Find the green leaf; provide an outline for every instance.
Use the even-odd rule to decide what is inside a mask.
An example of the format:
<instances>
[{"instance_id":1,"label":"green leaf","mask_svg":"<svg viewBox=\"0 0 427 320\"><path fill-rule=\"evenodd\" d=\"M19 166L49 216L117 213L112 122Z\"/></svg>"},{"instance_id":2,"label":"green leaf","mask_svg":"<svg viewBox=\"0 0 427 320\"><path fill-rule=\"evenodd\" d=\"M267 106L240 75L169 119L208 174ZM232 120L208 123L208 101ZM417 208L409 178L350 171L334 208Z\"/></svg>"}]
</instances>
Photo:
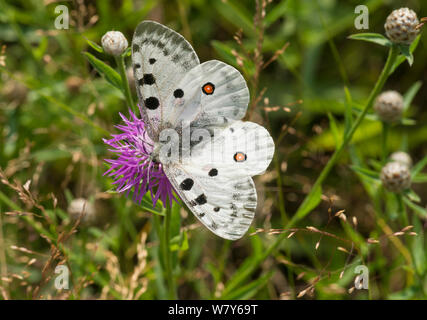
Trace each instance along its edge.
<instances>
[{"instance_id":1,"label":"green leaf","mask_svg":"<svg viewBox=\"0 0 427 320\"><path fill-rule=\"evenodd\" d=\"M412 202L408 197L404 196L403 199L404 203L410 208L423 219L425 219L427 216L427 212L426 208L424 208Z\"/></svg>"},{"instance_id":2,"label":"green leaf","mask_svg":"<svg viewBox=\"0 0 427 320\"><path fill-rule=\"evenodd\" d=\"M345 111L345 128L344 133L347 134L351 127L353 122L352 109L352 105L353 101L349 88L346 86L344 86L345 94L346 98Z\"/></svg>"},{"instance_id":3,"label":"green leaf","mask_svg":"<svg viewBox=\"0 0 427 320\"><path fill-rule=\"evenodd\" d=\"M227 1L216 1L212 2L213 8L223 19L228 21L231 24L238 29L242 29L245 34L252 37L255 33L253 23L252 13L239 1L231 0ZM221 21L222 19L217 20Z\"/></svg>"},{"instance_id":4,"label":"green leaf","mask_svg":"<svg viewBox=\"0 0 427 320\"><path fill-rule=\"evenodd\" d=\"M410 106L413 100L420 89L422 85L422 83L421 81L417 81L410 87L404 95L403 100L404 98L404 111L406 111Z\"/></svg>"},{"instance_id":5,"label":"green leaf","mask_svg":"<svg viewBox=\"0 0 427 320\"><path fill-rule=\"evenodd\" d=\"M408 45L399 45L399 47L401 51L401 53L405 58L408 62L411 67L414 61L414 57L413 54L410 50L410 46Z\"/></svg>"},{"instance_id":6,"label":"green leaf","mask_svg":"<svg viewBox=\"0 0 427 320\"><path fill-rule=\"evenodd\" d=\"M415 183L427 183L427 174L422 173L418 173L417 175L412 177L412 182Z\"/></svg>"},{"instance_id":7,"label":"green leaf","mask_svg":"<svg viewBox=\"0 0 427 320\"><path fill-rule=\"evenodd\" d=\"M402 118L400 122L403 125L408 126L412 126L416 124L416 121L414 119L406 118Z\"/></svg>"},{"instance_id":8,"label":"green leaf","mask_svg":"<svg viewBox=\"0 0 427 320\"><path fill-rule=\"evenodd\" d=\"M142 199L141 204L135 203L143 210L149 212L153 214L164 216L165 214L164 210L159 202L156 203L156 207L153 208L153 207L150 194L146 193Z\"/></svg>"},{"instance_id":9,"label":"green leaf","mask_svg":"<svg viewBox=\"0 0 427 320\"><path fill-rule=\"evenodd\" d=\"M387 299L392 300L409 300L414 298L416 294L419 290L418 286L415 286L415 285L406 288L400 291L392 293L388 295Z\"/></svg>"},{"instance_id":10,"label":"green leaf","mask_svg":"<svg viewBox=\"0 0 427 320\"><path fill-rule=\"evenodd\" d=\"M239 287L235 290L221 297L221 299L228 300L244 300L251 299L261 288L265 286L270 278L274 273L274 271L270 271L259 278L253 281L248 284L241 287Z\"/></svg>"},{"instance_id":11,"label":"green leaf","mask_svg":"<svg viewBox=\"0 0 427 320\"><path fill-rule=\"evenodd\" d=\"M188 250L189 246L188 241L187 231L183 231L182 233L173 237L170 241L170 250L173 251L184 251Z\"/></svg>"},{"instance_id":12,"label":"green leaf","mask_svg":"<svg viewBox=\"0 0 427 320\"><path fill-rule=\"evenodd\" d=\"M342 142L342 140L339 134L339 132L335 117L333 115L331 112L328 112L328 116L330 125L330 128L334 138L336 147L337 149Z\"/></svg>"},{"instance_id":13,"label":"green leaf","mask_svg":"<svg viewBox=\"0 0 427 320\"><path fill-rule=\"evenodd\" d=\"M40 60L44 55L48 46L48 37L44 37L46 36L42 37L40 42L37 48L33 50L35 58L38 60Z\"/></svg>"},{"instance_id":14,"label":"green leaf","mask_svg":"<svg viewBox=\"0 0 427 320\"><path fill-rule=\"evenodd\" d=\"M417 202L421 202L421 200L419 196L412 189L409 189L405 191L405 195L412 201Z\"/></svg>"},{"instance_id":15,"label":"green leaf","mask_svg":"<svg viewBox=\"0 0 427 320\"><path fill-rule=\"evenodd\" d=\"M232 65L237 66L235 56L230 52L234 49L233 48L219 41L214 40L210 42L212 43L211 44L217 52L221 57L223 59L228 63Z\"/></svg>"},{"instance_id":16,"label":"green leaf","mask_svg":"<svg viewBox=\"0 0 427 320\"><path fill-rule=\"evenodd\" d=\"M374 159L370 159L369 161L368 159L368 163L372 168L373 166L374 170L378 171L378 172L382 170L383 164L381 162Z\"/></svg>"},{"instance_id":17,"label":"green leaf","mask_svg":"<svg viewBox=\"0 0 427 320\"><path fill-rule=\"evenodd\" d=\"M426 156L416 164L414 166L411 171L411 175L414 177L418 175L423 169L427 164L427 156Z\"/></svg>"},{"instance_id":18,"label":"green leaf","mask_svg":"<svg viewBox=\"0 0 427 320\"><path fill-rule=\"evenodd\" d=\"M83 55L87 58L90 63L100 74L104 76L107 81L115 87L119 89L119 90L123 90L122 85L122 83L120 75L112 68L102 61L97 58L91 54L87 52L83 52Z\"/></svg>"},{"instance_id":19,"label":"green leaf","mask_svg":"<svg viewBox=\"0 0 427 320\"><path fill-rule=\"evenodd\" d=\"M380 179L380 175L378 172L368 169L357 166L351 166L351 169L362 176L367 178L379 181Z\"/></svg>"},{"instance_id":20,"label":"green leaf","mask_svg":"<svg viewBox=\"0 0 427 320\"><path fill-rule=\"evenodd\" d=\"M269 10L265 17L264 22L266 26L267 27L274 23L276 21L280 18L288 11L289 7L289 1L281 1L280 3L276 5L273 9Z\"/></svg>"},{"instance_id":21,"label":"green leaf","mask_svg":"<svg viewBox=\"0 0 427 320\"><path fill-rule=\"evenodd\" d=\"M104 51L102 47L96 43L86 38L85 39L89 46L93 48L96 51L100 53L103 53Z\"/></svg>"},{"instance_id":22,"label":"green leaf","mask_svg":"<svg viewBox=\"0 0 427 320\"><path fill-rule=\"evenodd\" d=\"M358 33L360 34L355 34L348 37L348 39L365 41L375 43L384 46L388 47L392 46L392 42L382 35L381 34L373 33Z\"/></svg>"},{"instance_id":23,"label":"green leaf","mask_svg":"<svg viewBox=\"0 0 427 320\"><path fill-rule=\"evenodd\" d=\"M126 57L131 56L132 51L131 48L132 47L128 47L122 54L123 57Z\"/></svg>"},{"instance_id":24,"label":"green leaf","mask_svg":"<svg viewBox=\"0 0 427 320\"><path fill-rule=\"evenodd\" d=\"M423 275L425 273L426 269L426 255L427 255L426 251L424 247L424 231L419 219L413 219L414 230L417 234L414 239L412 243L412 250L414 258L415 269L419 275Z\"/></svg>"},{"instance_id":25,"label":"green leaf","mask_svg":"<svg viewBox=\"0 0 427 320\"><path fill-rule=\"evenodd\" d=\"M390 73L390 74L394 73L394 72L406 59L407 58L403 55L400 55L396 60L396 61L393 67L391 68ZM410 46L410 50L409 48L411 54L414 52L418 45L420 40L420 34L413 42Z\"/></svg>"},{"instance_id":26,"label":"green leaf","mask_svg":"<svg viewBox=\"0 0 427 320\"><path fill-rule=\"evenodd\" d=\"M294 222L301 220L303 218L310 212L317 207L321 200L322 193L322 189L320 186L315 189L312 189L307 197L301 205L292 219L291 223Z\"/></svg>"}]
</instances>

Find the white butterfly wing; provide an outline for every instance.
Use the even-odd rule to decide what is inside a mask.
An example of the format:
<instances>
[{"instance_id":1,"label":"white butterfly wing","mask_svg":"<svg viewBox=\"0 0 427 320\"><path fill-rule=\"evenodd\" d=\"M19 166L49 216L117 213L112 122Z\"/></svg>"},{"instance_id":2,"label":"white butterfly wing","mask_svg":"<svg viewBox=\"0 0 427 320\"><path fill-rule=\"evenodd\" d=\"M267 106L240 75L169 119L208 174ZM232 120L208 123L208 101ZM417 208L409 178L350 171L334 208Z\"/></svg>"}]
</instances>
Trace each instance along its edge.
<instances>
[{"instance_id":1,"label":"white butterfly wing","mask_svg":"<svg viewBox=\"0 0 427 320\"><path fill-rule=\"evenodd\" d=\"M235 240L241 238L247 231L253 219L257 204L257 198L255 186L252 180L251 176L263 173L270 163L274 153L274 143L266 129L254 123L237 121L219 132L210 143L199 144L192 148L192 157L184 160L179 164L165 166L165 171L177 192L189 208L203 224L215 234L226 239ZM245 155L238 162L236 154Z\"/></svg>"},{"instance_id":2,"label":"white butterfly wing","mask_svg":"<svg viewBox=\"0 0 427 320\"><path fill-rule=\"evenodd\" d=\"M172 105L166 103L166 99L171 96L177 84L182 79L183 75L199 64L199 60L191 45L179 34L172 30L158 23L151 21L143 21L136 28L132 41L132 61L134 72L137 91L139 102L142 108L144 121L149 125L149 134L153 139L157 139L159 133L164 127L164 116L170 114Z\"/></svg>"},{"instance_id":3,"label":"white butterfly wing","mask_svg":"<svg viewBox=\"0 0 427 320\"><path fill-rule=\"evenodd\" d=\"M179 128L183 125L187 125L191 122L192 127L208 127L221 126L230 122L241 119L246 113L247 107L249 100L249 91L243 77L237 69L220 61L215 60L211 60L198 65L185 74L180 82L176 84L173 91L168 98L167 103L170 107L171 112L165 115L165 121L173 128ZM174 95L176 91L180 92L179 96Z\"/></svg>"},{"instance_id":4,"label":"white butterfly wing","mask_svg":"<svg viewBox=\"0 0 427 320\"><path fill-rule=\"evenodd\" d=\"M178 166L169 166L165 171L169 179L180 196L187 206L193 213L207 228L220 237L231 240L236 240L242 237L246 233L252 222L256 209L257 199L255 185L250 177L240 177L226 176L215 178L209 177L207 172L201 168L194 168Z\"/></svg>"}]
</instances>

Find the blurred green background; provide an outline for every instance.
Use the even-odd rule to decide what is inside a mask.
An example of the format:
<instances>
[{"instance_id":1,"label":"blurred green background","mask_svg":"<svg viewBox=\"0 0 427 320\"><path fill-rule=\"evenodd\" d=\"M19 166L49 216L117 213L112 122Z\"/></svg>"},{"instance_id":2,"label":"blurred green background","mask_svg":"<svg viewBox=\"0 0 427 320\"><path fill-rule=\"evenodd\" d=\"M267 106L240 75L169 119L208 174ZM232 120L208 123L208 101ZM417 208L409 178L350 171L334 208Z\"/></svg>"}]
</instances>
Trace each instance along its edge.
<instances>
[{"instance_id":1,"label":"blurred green background","mask_svg":"<svg viewBox=\"0 0 427 320\"><path fill-rule=\"evenodd\" d=\"M102 176L107 167L102 159L111 156L102 142L120 121L118 113L127 111L123 95L92 68L81 52L88 51L114 68L114 59L91 48L85 39L98 43L105 32L115 30L123 32L129 41L137 24L145 18L158 21L179 32L191 42L201 61L218 58L241 70L249 82L255 71L254 63L248 59L241 68L232 52L254 51L259 34L254 24L257 8L253 0L107 1L0 0L0 43L3 47L0 60L0 165L2 176L0 187L0 299L68 298L73 299L165 299L168 291L159 251L159 243L153 227L153 214L122 196L110 193L112 180ZM298 227L314 226L335 236L300 230L264 259L259 258L278 236L264 231L233 243L220 239L198 224L187 208L175 208L171 248L174 254L173 271L179 299L231 298L236 299L383 299L398 298L423 299L427 297L426 245L423 237L427 194L423 183L413 186L419 196L418 215L409 210L408 215L419 236L388 238L386 230L398 231L405 227L397 217L399 209L390 195L386 195L380 217L363 180L349 167L357 159L373 170L371 162L380 159L382 123L368 119L362 123L353 140L353 148L344 154L323 185L323 201L304 219L298 223ZM266 174L256 178L259 202L253 229L282 228L280 191L289 217L295 212L336 147L336 134L343 131L346 106L345 85L350 91L355 107L363 106L382 69L387 55L387 48L375 44L347 39L352 34L362 32L384 33L384 21L391 11L403 6L412 8L420 17L427 16L427 1L284 0L268 3L262 23L265 28L262 50L266 62L288 42L287 50L261 72L257 86L250 86L253 96L262 91L269 100L261 99L251 120L267 125L275 141L286 131L286 135L277 146L275 163ZM405 61L390 78L385 87L404 93L420 80L421 86L405 116L417 120L410 125L396 125L391 128L388 147L390 153L404 147L416 162L425 157L427 150L426 31L414 53L415 62L411 68ZM370 290L354 290L354 266L368 264L370 272ZM70 290L55 290L55 265L67 264L71 271ZM55 30L55 7L61 3L69 8L71 27L67 30ZM369 7L369 30L355 30L355 7L361 3ZM87 199L91 207L83 221L74 229L75 213L71 204L80 198ZM270 107L285 106L278 111L269 112L267 122L262 111L266 101ZM345 210L348 222L333 216L339 210ZM242 46L233 38L242 29ZM254 266L251 274L244 276L248 265ZM381 240L379 244L366 243L371 238ZM357 219L357 228L352 225L353 217Z\"/></svg>"}]
</instances>

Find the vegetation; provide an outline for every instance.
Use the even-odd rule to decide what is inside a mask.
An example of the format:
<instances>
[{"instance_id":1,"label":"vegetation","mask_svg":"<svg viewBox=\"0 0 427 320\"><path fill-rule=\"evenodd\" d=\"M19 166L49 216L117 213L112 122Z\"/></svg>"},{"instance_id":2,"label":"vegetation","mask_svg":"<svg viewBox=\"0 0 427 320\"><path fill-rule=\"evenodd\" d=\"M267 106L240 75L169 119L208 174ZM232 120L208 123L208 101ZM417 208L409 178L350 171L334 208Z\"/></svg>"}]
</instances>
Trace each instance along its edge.
<instances>
[{"instance_id":1,"label":"vegetation","mask_svg":"<svg viewBox=\"0 0 427 320\"><path fill-rule=\"evenodd\" d=\"M426 33L421 33L409 47L393 44L384 35L384 22L393 9L408 6L417 12L419 19L427 13L427 3L421 0L384 2L380 0L364 1L369 10L369 30L357 30L354 25L356 7L360 1L318 0L250 0L120 1L78 0L61 2L49 0L0 0L0 299L394 299L427 299L427 244L424 235L427 224L426 200L427 160L426 64L427 60ZM255 178L258 194L257 213L249 234L235 242L220 239L204 228L184 205L168 209L159 204L153 209L149 195L138 205L124 195L113 192L113 180L103 175L109 166L103 160L111 156L103 140L118 131L114 126L122 122L119 111L127 115L128 106L136 97L132 76L129 50L119 57L106 54L100 45L102 36L110 30L121 31L130 43L135 26L144 19L159 21L177 31L190 41L202 61L217 59L229 63L241 71L248 83L251 99L246 119L262 124L269 130L276 144L275 156L268 172ZM381 171L395 151L404 151L412 157L411 186L398 194L383 187ZM377 95L386 90L396 90L403 95L403 117L396 123L382 122L373 109ZM59 4L69 7L70 29L56 29L54 23L59 14L55 9ZM354 288L361 264L369 269L369 289ZM57 266L66 266L69 271L69 288L57 289L58 279L64 269Z\"/></svg>"}]
</instances>

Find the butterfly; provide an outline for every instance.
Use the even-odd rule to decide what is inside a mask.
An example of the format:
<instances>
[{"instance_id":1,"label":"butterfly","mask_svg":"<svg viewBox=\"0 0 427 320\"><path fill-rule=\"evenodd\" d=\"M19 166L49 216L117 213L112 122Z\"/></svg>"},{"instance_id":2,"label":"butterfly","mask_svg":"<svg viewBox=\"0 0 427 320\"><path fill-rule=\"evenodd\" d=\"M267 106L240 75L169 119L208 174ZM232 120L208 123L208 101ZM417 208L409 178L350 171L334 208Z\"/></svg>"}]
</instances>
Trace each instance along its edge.
<instances>
[{"instance_id":1,"label":"butterfly","mask_svg":"<svg viewBox=\"0 0 427 320\"><path fill-rule=\"evenodd\" d=\"M262 174L270 163L274 153L274 142L268 131L257 123L240 121L246 113L249 101L249 91L245 80L238 70L224 62L212 60L201 63L192 46L178 33L161 24L151 21L143 21L137 27L132 38L132 61L139 104L149 137L156 145L160 143L162 134L165 130L175 130L180 140L171 147L185 149L183 141L185 130L189 131L191 137L199 131L209 132L209 139L190 140L187 149L188 153L181 150L179 160L169 161L161 161L165 173L176 192L191 211L213 233L223 238L233 240L241 238L247 231L253 220L257 205L257 195L252 176ZM159 161L157 152L152 158Z\"/></svg>"}]
</instances>

